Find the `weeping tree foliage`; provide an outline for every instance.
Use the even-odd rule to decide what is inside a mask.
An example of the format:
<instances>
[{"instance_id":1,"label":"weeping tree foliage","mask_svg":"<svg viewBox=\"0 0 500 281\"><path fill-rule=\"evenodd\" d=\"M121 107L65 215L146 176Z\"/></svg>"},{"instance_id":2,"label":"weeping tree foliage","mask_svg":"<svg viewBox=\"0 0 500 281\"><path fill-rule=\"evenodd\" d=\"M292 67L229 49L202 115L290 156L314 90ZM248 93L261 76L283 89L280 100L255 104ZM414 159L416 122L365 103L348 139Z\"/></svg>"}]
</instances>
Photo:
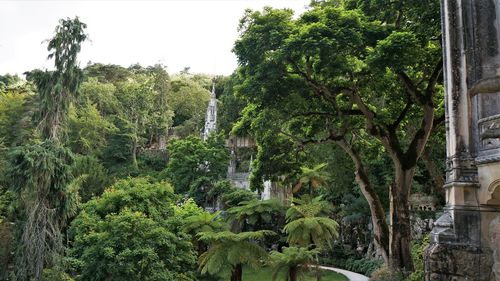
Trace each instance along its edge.
<instances>
[{"instance_id":1,"label":"weeping tree foliage","mask_svg":"<svg viewBox=\"0 0 500 281\"><path fill-rule=\"evenodd\" d=\"M76 18L72 19L62 19L56 28L54 37L48 41L49 59L54 59L55 71L35 71L28 74L28 79L33 80L37 88L40 102L39 114L40 120L37 128L42 139L41 143L17 148L12 152L11 165L11 179L19 195L21 208L24 212L24 219L20 231L21 235L17 252L16 276L17 280L42 280L43 269L54 264L62 249L61 229L65 226L67 219L75 214L75 205L78 200L77 185L78 181L71 182L70 166L73 160L70 150L64 147L61 142L62 128L67 117L70 103L76 93L83 74L78 67L77 56L81 44L87 37L84 31L86 25Z\"/></svg>"},{"instance_id":2,"label":"weeping tree foliage","mask_svg":"<svg viewBox=\"0 0 500 281\"><path fill-rule=\"evenodd\" d=\"M41 103L40 114L41 120L39 126L43 139L59 139L61 126L67 118L67 114L70 102L76 93L83 76L82 72L79 68L77 59L77 55L80 51L82 42L86 40L87 36L84 32L86 25L76 18L74 19L61 19L55 30L55 35L52 39L48 41L48 50L50 53L47 59L54 59L56 70L52 72L44 71L45 72L37 71L32 74L39 93Z\"/></svg>"},{"instance_id":3,"label":"weeping tree foliage","mask_svg":"<svg viewBox=\"0 0 500 281\"><path fill-rule=\"evenodd\" d=\"M70 175L69 171L72 160L71 151L50 140L37 145L29 145L16 149L12 156L12 172L11 181L19 195L20 201L20 206L24 212L25 219L21 228L20 240L18 244L16 267L16 280L29 280L29 277L33 277L37 280L42 280L42 272L46 265L54 264L62 249L62 243L61 228L65 226L67 219L76 214L76 205L78 201L77 192L74 185L70 185Z\"/></svg>"}]
</instances>

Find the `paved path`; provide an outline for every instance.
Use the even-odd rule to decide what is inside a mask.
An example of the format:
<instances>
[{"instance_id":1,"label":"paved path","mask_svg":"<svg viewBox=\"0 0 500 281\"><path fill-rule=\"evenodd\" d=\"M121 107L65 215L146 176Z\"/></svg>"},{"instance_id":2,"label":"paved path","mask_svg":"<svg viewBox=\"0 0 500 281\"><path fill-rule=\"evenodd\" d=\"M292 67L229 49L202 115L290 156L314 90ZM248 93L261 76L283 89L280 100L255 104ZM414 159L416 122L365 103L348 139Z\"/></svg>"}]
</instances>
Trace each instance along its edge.
<instances>
[{"instance_id":1,"label":"paved path","mask_svg":"<svg viewBox=\"0 0 500 281\"><path fill-rule=\"evenodd\" d=\"M368 277L365 276L360 274L345 270L332 267L320 266L320 268L337 272L344 275L351 281L368 281Z\"/></svg>"}]
</instances>

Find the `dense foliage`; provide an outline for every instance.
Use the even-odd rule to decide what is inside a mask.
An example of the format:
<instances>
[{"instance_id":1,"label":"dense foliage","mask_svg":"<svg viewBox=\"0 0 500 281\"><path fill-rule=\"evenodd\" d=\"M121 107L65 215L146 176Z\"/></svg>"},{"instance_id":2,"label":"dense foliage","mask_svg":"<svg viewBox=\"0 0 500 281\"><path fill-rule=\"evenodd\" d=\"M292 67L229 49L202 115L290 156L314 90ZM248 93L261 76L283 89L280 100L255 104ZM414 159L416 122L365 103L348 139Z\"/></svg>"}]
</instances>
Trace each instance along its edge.
<instances>
[{"instance_id":1,"label":"dense foliage","mask_svg":"<svg viewBox=\"0 0 500 281\"><path fill-rule=\"evenodd\" d=\"M195 257L192 244L187 240L187 236L182 232L177 231L174 226L178 218L174 211L175 198L172 187L162 182L152 183L143 178L120 180L107 189L101 197L91 200L82 206L82 211L73 221L69 232L72 237L73 243L71 250L72 261L81 280L133 280L193 280Z\"/></svg>"},{"instance_id":2,"label":"dense foliage","mask_svg":"<svg viewBox=\"0 0 500 281\"><path fill-rule=\"evenodd\" d=\"M240 65L230 77L190 73L188 68L172 76L162 64L150 66L132 65L128 67L91 63L81 69L76 56L87 37L84 24L78 18L61 20L48 44L49 58L54 60L55 70L28 70L26 79L8 74L0 76L0 280L168 280L241 281L245 271L258 270L293 281L320 273L317 264L330 264L377 277L419 280L422 275L422 252L428 240L410 242L410 218L409 195L415 192L432 195L442 200L444 141L438 8L438 1L330 0L313 2L301 16L288 9L247 10L240 21L239 36L233 48ZM218 99L218 131L205 140L200 138L212 86ZM235 172L250 172L251 190L236 188L227 176L229 160L238 162ZM235 136L251 138L256 147L236 147L232 141ZM269 200L260 200L265 180L270 180Z\"/></svg>"}]
</instances>

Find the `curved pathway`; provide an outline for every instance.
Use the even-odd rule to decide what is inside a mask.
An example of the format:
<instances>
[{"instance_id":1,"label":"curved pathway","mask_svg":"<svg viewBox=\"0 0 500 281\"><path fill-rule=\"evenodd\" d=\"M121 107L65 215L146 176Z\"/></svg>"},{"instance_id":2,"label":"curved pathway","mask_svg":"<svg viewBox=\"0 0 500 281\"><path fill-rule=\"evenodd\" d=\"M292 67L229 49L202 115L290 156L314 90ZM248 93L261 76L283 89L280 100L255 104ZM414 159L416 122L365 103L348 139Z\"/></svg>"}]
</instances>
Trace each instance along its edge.
<instances>
[{"instance_id":1,"label":"curved pathway","mask_svg":"<svg viewBox=\"0 0 500 281\"><path fill-rule=\"evenodd\" d=\"M319 267L325 270L329 270L337 272L344 275L351 281L368 281L368 277L365 276L357 273L345 270L332 267L322 266Z\"/></svg>"}]
</instances>

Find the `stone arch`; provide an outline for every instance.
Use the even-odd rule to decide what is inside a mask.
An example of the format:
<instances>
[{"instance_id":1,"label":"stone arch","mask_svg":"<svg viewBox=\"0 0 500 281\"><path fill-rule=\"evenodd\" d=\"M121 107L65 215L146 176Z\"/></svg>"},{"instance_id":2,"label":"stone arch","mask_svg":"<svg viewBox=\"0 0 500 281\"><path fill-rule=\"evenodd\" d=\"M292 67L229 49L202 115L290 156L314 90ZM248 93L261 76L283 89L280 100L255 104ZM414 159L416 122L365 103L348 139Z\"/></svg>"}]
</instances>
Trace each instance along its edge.
<instances>
[{"instance_id":1,"label":"stone arch","mask_svg":"<svg viewBox=\"0 0 500 281\"><path fill-rule=\"evenodd\" d=\"M497 179L490 184L488 188L489 199L486 202L487 205L500 205L500 179Z\"/></svg>"}]
</instances>

